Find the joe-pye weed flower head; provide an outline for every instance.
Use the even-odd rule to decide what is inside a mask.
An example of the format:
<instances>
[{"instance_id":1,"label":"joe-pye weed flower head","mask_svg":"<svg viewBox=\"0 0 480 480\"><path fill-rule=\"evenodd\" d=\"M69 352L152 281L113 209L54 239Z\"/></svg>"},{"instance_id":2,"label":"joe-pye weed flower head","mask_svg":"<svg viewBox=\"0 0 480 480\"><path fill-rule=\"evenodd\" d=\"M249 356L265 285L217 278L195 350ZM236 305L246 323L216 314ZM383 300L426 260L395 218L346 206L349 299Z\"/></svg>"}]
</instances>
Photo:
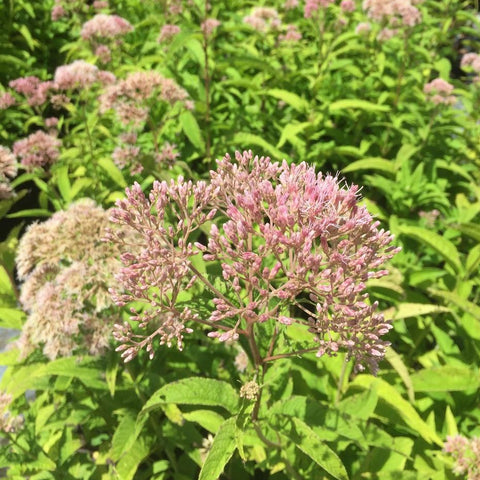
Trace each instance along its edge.
<instances>
[{"instance_id":1,"label":"joe-pye weed flower head","mask_svg":"<svg viewBox=\"0 0 480 480\"><path fill-rule=\"evenodd\" d=\"M22 282L20 300L23 308L28 314L19 342L21 353L24 357L36 348L41 346L45 355L51 359L61 356L69 356L75 351L87 351L93 355L101 353L107 348L116 309L107 291L114 283L113 276L120 266L118 248L102 241L108 222L109 212L96 205L91 199L72 204L68 210L56 212L48 221L31 225L20 240L16 261L18 275Z\"/></svg>"},{"instance_id":2,"label":"joe-pye weed flower head","mask_svg":"<svg viewBox=\"0 0 480 480\"><path fill-rule=\"evenodd\" d=\"M237 153L233 161L228 154L218 162L217 171L211 171L209 181L188 182L181 177L176 181L155 182L148 198L137 184L127 190L127 199L119 201L112 213L114 223L132 227L139 235L141 241L132 246L112 230L108 238L121 245L123 267L117 277L124 290L112 292L117 305L125 305L133 301L142 302L142 307L131 307L132 319L142 328L150 327L153 333L135 334L130 324L117 325L114 337L122 343L118 349L126 361L131 360L143 346L154 356L153 339L159 335L161 344L183 346L183 335L188 333L195 322L209 327L209 336L221 341L236 340L243 334L248 340L255 365L300 352L261 352L256 340L266 325L272 326L276 336L295 324L303 327L311 333L311 341L301 351L314 351L320 356L344 350L355 360L357 372L368 366L374 373L388 343L380 338L392 328L377 311L377 303L371 304L365 291L367 279L384 276L387 271L379 269L398 250L391 245L392 235L380 229L366 209L358 205L358 186L342 187L338 177L322 175L306 164L273 163L268 157L254 157L251 152ZM194 301L200 295L208 302L208 309Z\"/></svg>"}]
</instances>

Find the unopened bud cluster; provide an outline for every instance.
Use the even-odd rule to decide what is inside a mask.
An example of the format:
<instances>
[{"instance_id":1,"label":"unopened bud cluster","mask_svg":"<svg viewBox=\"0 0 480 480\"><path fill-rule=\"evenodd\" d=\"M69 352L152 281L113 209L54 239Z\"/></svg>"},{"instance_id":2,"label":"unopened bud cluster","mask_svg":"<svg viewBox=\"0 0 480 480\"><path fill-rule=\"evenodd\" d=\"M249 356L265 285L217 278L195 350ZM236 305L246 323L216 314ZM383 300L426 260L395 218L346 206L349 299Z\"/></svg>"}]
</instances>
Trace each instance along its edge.
<instances>
[{"instance_id":1,"label":"unopened bud cluster","mask_svg":"<svg viewBox=\"0 0 480 480\"><path fill-rule=\"evenodd\" d=\"M206 325L210 331L208 335L222 341L235 341L241 336L262 335L263 324L273 324L279 332L294 324L302 326L311 333L311 342L303 347L314 349L319 357L324 354L334 355L342 349L355 359L356 369L361 371L366 366L375 371L388 343L381 338L391 327L377 311L377 303L371 303L365 290L367 279L381 277L388 272L379 268L398 251L391 245L392 235L380 229L366 209L358 205L358 187L342 187L337 177L322 175L306 164L273 163L269 158L253 156L251 152L237 153L234 162L228 154L218 162L217 171L211 171L209 181L188 182L181 177L176 181L155 182L148 198L137 183L126 191L126 199L118 201L112 213L112 222L133 228L140 238L131 243L113 231L107 237L121 246L123 267L116 277L124 289L112 292L116 303L121 306L134 302L131 319L150 332L145 335L135 333L130 324L118 325L114 335L121 344L119 348L125 360L130 360L145 346L154 355L153 341L157 336L162 344L183 346L183 338L194 322Z\"/></svg>"}]
</instances>

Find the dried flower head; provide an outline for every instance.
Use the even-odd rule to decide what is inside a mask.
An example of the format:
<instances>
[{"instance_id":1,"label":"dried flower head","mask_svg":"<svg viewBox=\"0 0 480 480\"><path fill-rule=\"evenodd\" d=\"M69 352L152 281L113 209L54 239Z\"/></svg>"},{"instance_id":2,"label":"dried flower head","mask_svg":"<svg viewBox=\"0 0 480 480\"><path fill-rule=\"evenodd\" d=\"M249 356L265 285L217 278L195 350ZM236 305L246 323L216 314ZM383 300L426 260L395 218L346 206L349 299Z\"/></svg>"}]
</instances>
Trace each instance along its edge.
<instances>
[{"instance_id":1,"label":"dried flower head","mask_svg":"<svg viewBox=\"0 0 480 480\"><path fill-rule=\"evenodd\" d=\"M122 261L125 265L117 277L124 291L112 291L115 301L120 306L135 301L143 304L143 308L131 307L132 319L142 328L151 327L155 331L148 335L133 334L130 324L118 325L114 337L123 344L118 348L127 362L144 347L154 356L153 339L159 335L162 343L176 342L182 347L187 323L200 323L213 328L208 335L223 341L238 339L240 335L252 335L253 325L271 322L280 330L294 324L301 325L312 334L309 347L319 355L335 355L338 350L345 349L356 362L356 370L362 370L366 366L375 371L388 343L380 338L392 328L377 311L377 303L370 304L365 289L366 280L386 275L379 267L398 250L391 246L392 234L381 230L365 208L358 206L357 187L342 188L337 177L324 176L305 164L272 163L269 158L254 157L251 152L236 153L236 163L227 155L218 162L217 170L210 172L210 181L188 182L181 177L175 182L155 182L147 199L138 184L127 190L127 199L118 201L111 215L114 222L135 229L141 237L135 245L140 251L133 256L131 245L113 232L108 237L123 248ZM197 290L210 292L209 314L195 303L193 293L190 301L179 301L180 291L184 297ZM210 280L204 268L197 266L201 256L208 265L211 261L222 274ZM209 233L205 241L194 240L201 228Z\"/></svg>"},{"instance_id":2,"label":"dried flower head","mask_svg":"<svg viewBox=\"0 0 480 480\"><path fill-rule=\"evenodd\" d=\"M32 224L20 241L16 259L18 276L23 282L21 289L21 304L28 314L19 342L23 357L41 345L47 357L67 356L79 350L97 354L105 350L117 313L107 289L114 284L113 276L120 268L118 247L102 241L108 223L109 213L89 199L72 205L68 210L58 212L45 222Z\"/></svg>"},{"instance_id":3,"label":"dried flower head","mask_svg":"<svg viewBox=\"0 0 480 480\"><path fill-rule=\"evenodd\" d=\"M27 170L31 170L37 167L45 167L51 165L56 161L60 154L59 149L61 145L61 141L54 136L41 131L38 131L25 138L14 143L13 148L13 154L20 158L21 163Z\"/></svg>"}]
</instances>

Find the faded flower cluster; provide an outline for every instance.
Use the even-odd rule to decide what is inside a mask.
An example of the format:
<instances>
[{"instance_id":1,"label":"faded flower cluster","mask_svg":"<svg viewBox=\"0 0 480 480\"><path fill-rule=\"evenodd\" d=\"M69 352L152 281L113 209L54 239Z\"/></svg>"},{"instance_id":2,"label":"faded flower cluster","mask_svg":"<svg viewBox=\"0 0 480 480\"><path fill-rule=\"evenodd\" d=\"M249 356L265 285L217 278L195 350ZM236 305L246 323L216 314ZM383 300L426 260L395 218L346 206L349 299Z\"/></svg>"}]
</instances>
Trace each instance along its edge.
<instances>
[{"instance_id":1,"label":"faded flower cluster","mask_svg":"<svg viewBox=\"0 0 480 480\"><path fill-rule=\"evenodd\" d=\"M358 187L342 188L337 177L324 176L305 164L274 163L268 158L253 157L251 152L237 153L233 161L228 154L218 162L217 171L211 171L209 182L184 180L155 182L149 196L145 196L138 184L127 190L127 199L118 201L112 213L112 222L133 228L141 237L133 245L113 231L107 237L121 247L123 267L117 277L124 290L111 291L115 301L120 307L135 300L131 319L153 333L135 334L130 324L116 325L114 336L122 344L118 348L126 362L131 360L144 346L153 358L155 337L159 337L160 344L183 346L183 335L190 332L193 323L200 323L210 328L209 336L224 341L234 341L244 334L251 342L267 321L280 331L293 324L302 325L311 333L311 342L306 347L318 355L334 355L342 348L355 360L357 372L366 366L375 371L388 343L380 338L392 328L377 311L377 304L369 302L365 289L368 278L379 278L388 272L378 269L398 250L391 246L392 234L380 229L366 209L358 205ZM194 302L200 294L209 299L208 307ZM256 364L269 360L253 352Z\"/></svg>"},{"instance_id":2,"label":"faded flower cluster","mask_svg":"<svg viewBox=\"0 0 480 480\"><path fill-rule=\"evenodd\" d=\"M462 475L467 480L480 480L480 437L474 437L470 439L460 435L456 435L454 436L448 436L444 447L444 451L452 456L454 463L453 472L457 475Z\"/></svg>"},{"instance_id":3,"label":"faded flower cluster","mask_svg":"<svg viewBox=\"0 0 480 480\"><path fill-rule=\"evenodd\" d=\"M86 351L94 355L103 352L108 345L116 311L107 289L114 284L113 276L120 268L118 248L101 241L109 222L109 214L90 199L71 205L68 210L55 213L48 221L31 225L20 241L16 260L18 276L23 281L20 300L28 316L19 341L20 350L24 357L41 345L47 358L53 359L59 356L69 356L75 351Z\"/></svg>"},{"instance_id":4,"label":"faded flower cluster","mask_svg":"<svg viewBox=\"0 0 480 480\"><path fill-rule=\"evenodd\" d=\"M310 18L321 8L325 8L329 6L330 4L334 3L334 0L306 0L305 6L304 9L304 17L306 18Z\"/></svg>"},{"instance_id":5,"label":"faded flower cluster","mask_svg":"<svg viewBox=\"0 0 480 480\"><path fill-rule=\"evenodd\" d=\"M172 105L178 102L184 102L185 106L189 108L188 96L187 92L176 84L172 79L164 77L159 73L155 71L140 71L130 73L126 78L106 87L105 91L99 98L101 112L105 112L111 109L115 110L121 122L125 125L132 124L139 127L149 116L151 107L159 101L165 102Z\"/></svg>"},{"instance_id":6,"label":"faded flower cluster","mask_svg":"<svg viewBox=\"0 0 480 480\"><path fill-rule=\"evenodd\" d=\"M9 179L15 177L17 173L17 168L16 159L12 152L6 147L0 145L0 200L4 200L10 198L13 194L12 187L10 186Z\"/></svg>"}]
</instances>

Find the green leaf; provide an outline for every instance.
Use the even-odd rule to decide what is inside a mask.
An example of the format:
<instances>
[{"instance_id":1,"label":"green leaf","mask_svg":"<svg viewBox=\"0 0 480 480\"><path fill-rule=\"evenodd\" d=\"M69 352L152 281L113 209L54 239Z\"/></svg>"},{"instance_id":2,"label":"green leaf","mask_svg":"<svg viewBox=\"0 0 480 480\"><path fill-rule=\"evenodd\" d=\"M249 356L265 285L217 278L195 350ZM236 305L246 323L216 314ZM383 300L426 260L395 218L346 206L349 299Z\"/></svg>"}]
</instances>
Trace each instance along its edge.
<instances>
[{"instance_id":1,"label":"green leaf","mask_svg":"<svg viewBox=\"0 0 480 480\"><path fill-rule=\"evenodd\" d=\"M408 318L415 317L423 315L433 314L452 311L448 308L443 306L431 304L409 303L400 303L396 306L384 311L385 318L395 320Z\"/></svg>"},{"instance_id":2,"label":"green leaf","mask_svg":"<svg viewBox=\"0 0 480 480\"><path fill-rule=\"evenodd\" d=\"M159 408L164 405L170 403L190 405L201 405L222 407L231 413L235 413L238 409L239 399L237 392L227 383L216 379L197 377L190 377L165 385L155 392L146 403L143 408L141 414Z\"/></svg>"},{"instance_id":3,"label":"green leaf","mask_svg":"<svg viewBox=\"0 0 480 480\"><path fill-rule=\"evenodd\" d=\"M205 409L199 409L191 412L187 412L183 413L183 418L188 421L198 423L202 427L212 433L217 433L221 425L224 421L224 417L214 411Z\"/></svg>"},{"instance_id":4,"label":"green leaf","mask_svg":"<svg viewBox=\"0 0 480 480\"><path fill-rule=\"evenodd\" d=\"M231 417L221 425L216 435L200 472L199 480L215 480L219 479L225 467L233 455L236 448L235 433L235 427L236 417Z\"/></svg>"},{"instance_id":5,"label":"green leaf","mask_svg":"<svg viewBox=\"0 0 480 480\"><path fill-rule=\"evenodd\" d=\"M57 180L58 187L63 199L68 203L71 199L71 185L69 179L68 166L62 166L56 170Z\"/></svg>"},{"instance_id":6,"label":"green leaf","mask_svg":"<svg viewBox=\"0 0 480 480\"><path fill-rule=\"evenodd\" d=\"M351 163L341 170L344 173L352 172L360 170L379 170L391 174L395 173L395 168L394 163L390 161L379 157L369 157L362 159Z\"/></svg>"},{"instance_id":7,"label":"green leaf","mask_svg":"<svg viewBox=\"0 0 480 480\"><path fill-rule=\"evenodd\" d=\"M357 99L343 99L331 103L328 108L330 113L348 109L355 109L362 110L370 112L388 112L390 109L390 107L386 105L379 105L365 100Z\"/></svg>"},{"instance_id":8,"label":"green leaf","mask_svg":"<svg viewBox=\"0 0 480 480\"><path fill-rule=\"evenodd\" d=\"M411 376L412 382L416 391L421 392L435 392L458 391L478 389L480 385L480 379L478 370L466 367L445 365L445 366L427 368L414 373Z\"/></svg>"},{"instance_id":9,"label":"green leaf","mask_svg":"<svg viewBox=\"0 0 480 480\"><path fill-rule=\"evenodd\" d=\"M270 155L276 159L285 159L289 157L287 155L269 143L261 137L257 135L249 133L243 132L239 132L235 134L233 141L237 150L242 151L252 149L255 155L255 151L252 147L252 145L256 145L262 148L263 152L260 153L266 153Z\"/></svg>"},{"instance_id":10,"label":"green leaf","mask_svg":"<svg viewBox=\"0 0 480 480\"><path fill-rule=\"evenodd\" d=\"M335 452L304 422L298 418L282 416L284 417L275 422L275 427L277 431L295 444L297 448L307 455L316 463L336 479L343 480L348 480L348 475L342 462Z\"/></svg>"},{"instance_id":11,"label":"green leaf","mask_svg":"<svg viewBox=\"0 0 480 480\"><path fill-rule=\"evenodd\" d=\"M458 435L458 430L456 421L454 416L451 410L449 405L446 406L445 417L445 427L446 433L447 435L452 436Z\"/></svg>"},{"instance_id":12,"label":"green leaf","mask_svg":"<svg viewBox=\"0 0 480 480\"><path fill-rule=\"evenodd\" d=\"M480 320L480 307L477 305L463 298L454 292L440 290L432 288L428 288L428 292L435 296L440 297L447 301L452 303L461 309L470 314L478 320Z\"/></svg>"},{"instance_id":13,"label":"green leaf","mask_svg":"<svg viewBox=\"0 0 480 480\"><path fill-rule=\"evenodd\" d=\"M413 403L415 402L414 392L414 388L411 377L408 371L407 367L403 361L401 356L391 347L386 350L385 358L397 372L407 388L407 392L410 402Z\"/></svg>"},{"instance_id":14,"label":"green leaf","mask_svg":"<svg viewBox=\"0 0 480 480\"><path fill-rule=\"evenodd\" d=\"M398 228L399 233L413 238L421 243L425 244L441 255L444 259L454 270L457 274L463 270L458 252L454 244L447 239L432 231L421 227L401 225Z\"/></svg>"},{"instance_id":15,"label":"green leaf","mask_svg":"<svg viewBox=\"0 0 480 480\"><path fill-rule=\"evenodd\" d=\"M108 175L116 184L123 188L127 186L126 182L119 168L115 164L112 159L107 157L103 157L98 160L98 164Z\"/></svg>"},{"instance_id":16,"label":"green leaf","mask_svg":"<svg viewBox=\"0 0 480 480\"><path fill-rule=\"evenodd\" d=\"M121 458L116 466L116 472L119 478L123 480L132 480L134 477L140 463L147 457L150 452L151 445L154 443L152 440L143 438L138 438L126 455Z\"/></svg>"},{"instance_id":17,"label":"green leaf","mask_svg":"<svg viewBox=\"0 0 480 480\"><path fill-rule=\"evenodd\" d=\"M117 461L121 458L123 454L129 450L135 442L137 437L134 435L136 420L134 416L128 412L121 420L113 435L112 444L109 455L113 461Z\"/></svg>"},{"instance_id":18,"label":"green leaf","mask_svg":"<svg viewBox=\"0 0 480 480\"><path fill-rule=\"evenodd\" d=\"M15 329L21 329L25 320L26 316L24 312L18 309L14 308L0 308L0 327L4 328Z\"/></svg>"},{"instance_id":19,"label":"green leaf","mask_svg":"<svg viewBox=\"0 0 480 480\"><path fill-rule=\"evenodd\" d=\"M198 123L191 111L185 110L180 116L180 122L182 129L187 137L193 145L203 153L205 150L205 143L202 136Z\"/></svg>"},{"instance_id":20,"label":"green leaf","mask_svg":"<svg viewBox=\"0 0 480 480\"><path fill-rule=\"evenodd\" d=\"M265 94L273 97L283 101L292 107L296 110L300 112L304 112L308 111L309 107L309 103L298 95L292 92L286 90L274 88L274 89L265 90Z\"/></svg>"},{"instance_id":21,"label":"green leaf","mask_svg":"<svg viewBox=\"0 0 480 480\"><path fill-rule=\"evenodd\" d=\"M477 272L478 267L480 264L480 244L479 244L472 248L468 254L466 261L466 270L468 275L476 274Z\"/></svg>"},{"instance_id":22,"label":"green leaf","mask_svg":"<svg viewBox=\"0 0 480 480\"><path fill-rule=\"evenodd\" d=\"M400 395L396 388L380 378L376 378L370 375L362 375L357 376L350 385L365 389L369 389L375 386L379 398L385 405L398 414L402 421L414 431L418 433L421 437L429 443L434 443L440 446L444 444L435 431L425 423L411 404Z\"/></svg>"},{"instance_id":23,"label":"green leaf","mask_svg":"<svg viewBox=\"0 0 480 480\"><path fill-rule=\"evenodd\" d=\"M480 242L480 225L479 225L475 223L467 222L469 223L464 223L455 225L455 228L459 230L461 232L469 236L475 240L479 242Z\"/></svg>"},{"instance_id":24,"label":"green leaf","mask_svg":"<svg viewBox=\"0 0 480 480\"><path fill-rule=\"evenodd\" d=\"M49 210L43 209L27 209L25 210L21 210L21 211L6 215L6 218L13 218L34 217L49 217L53 214Z\"/></svg>"}]
</instances>

